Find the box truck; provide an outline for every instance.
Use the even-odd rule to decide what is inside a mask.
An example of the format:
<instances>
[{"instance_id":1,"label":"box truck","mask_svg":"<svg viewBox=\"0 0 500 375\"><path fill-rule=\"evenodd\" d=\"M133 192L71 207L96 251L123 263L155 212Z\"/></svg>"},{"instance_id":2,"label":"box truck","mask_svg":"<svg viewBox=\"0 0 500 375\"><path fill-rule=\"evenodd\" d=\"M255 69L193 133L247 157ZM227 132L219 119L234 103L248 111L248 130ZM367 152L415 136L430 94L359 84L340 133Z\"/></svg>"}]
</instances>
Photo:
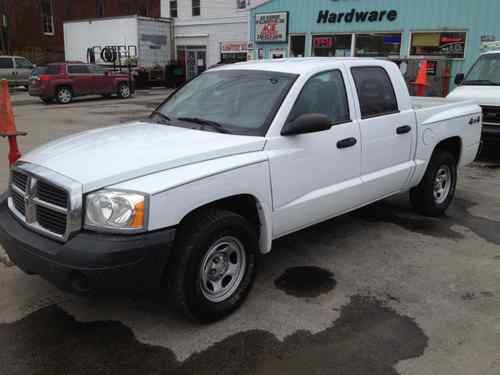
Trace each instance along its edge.
<instances>
[{"instance_id":1,"label":"box truck","mask_svg":"<svg viewBox=\"0 0 500 375\"><path fill-rule=\"evenodd\" d=\"M166 82L167 66L174 57L173 20L165 18L148 18L135 16L130 16L69 21L64 23L64 33L65 57L66 61L79 61L98 64L114 70L131 70L138 81Z\"/></svg>"}]
</instances>

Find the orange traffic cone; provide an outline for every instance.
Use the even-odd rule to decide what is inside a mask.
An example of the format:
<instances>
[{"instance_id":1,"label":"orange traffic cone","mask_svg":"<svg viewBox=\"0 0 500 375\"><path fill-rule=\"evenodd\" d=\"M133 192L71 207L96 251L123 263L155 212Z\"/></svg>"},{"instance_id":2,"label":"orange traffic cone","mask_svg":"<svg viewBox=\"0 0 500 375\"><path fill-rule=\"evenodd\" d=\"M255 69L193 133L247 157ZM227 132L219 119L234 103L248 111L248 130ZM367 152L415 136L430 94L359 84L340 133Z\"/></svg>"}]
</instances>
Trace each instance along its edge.
<instances>
[{"instance_id":1,"label":"orange traffic cone","mask_svg":"<svg viewBox=\"0 0 500 375\"><path fill-rule=\"evenodd\" d=\"M9 141L9 153L8 157L9 161L9 165L13 165L21 156L17 142L17 136L22 135L26 135L27 133L17 131L14 118L10 96L8 89L8 82L5 80L0 80L0 136L5 137L7 136Z\"/></svg>"},{"instance_id":2,"label":"orange traffic cone","mask_svg":"<svg viewBox=\"0 0 500 375\"><path fill-rule=\"evenodd\" d=\"M414 84L417 86L417 96L425 96L426 92L426 87L428 86L427 81L427 76L428 64L427 60L422 60L419 65L419 69L417 75L416 80Z\"/></svg>"}]
</instances>

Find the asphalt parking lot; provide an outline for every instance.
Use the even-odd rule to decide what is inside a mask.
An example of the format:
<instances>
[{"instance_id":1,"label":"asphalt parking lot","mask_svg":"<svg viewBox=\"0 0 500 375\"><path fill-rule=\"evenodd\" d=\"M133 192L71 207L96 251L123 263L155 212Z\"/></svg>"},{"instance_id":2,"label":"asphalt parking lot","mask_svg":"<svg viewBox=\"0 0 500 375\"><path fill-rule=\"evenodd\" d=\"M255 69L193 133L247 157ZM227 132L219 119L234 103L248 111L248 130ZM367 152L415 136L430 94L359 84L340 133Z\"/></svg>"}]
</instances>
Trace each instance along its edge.
<instances>
[{"instance_id":1,"label":"asphalt parking lot","mask_svg":"<svg viewBox=\"0 0 500 375\"><path fill-rule=\"evenodd\" d=\"M405 194L321 224L276 241L272 253L260 259L260 268L255 286L243 308L225 320L208 326L191 323L172 313L161 296L108 297L82 298L60 292L37 276L29 276L16 269L0 248L0 374L47 375L72 374L357 374L500 374L500 148L488 147L478 162L460 172L456 200L446 217L435 219L424 218L412 212ZM30 132L19 142L24 152L50 140L84 130L143 118L169 94L165 89L139 91L131 100L81 99L67 106L45 105L30 97L23 91L14 91L13 100L18 129ZM0 140L0 187L5 190L8 179L6 140Z\"/></svg>"}]
</instances>

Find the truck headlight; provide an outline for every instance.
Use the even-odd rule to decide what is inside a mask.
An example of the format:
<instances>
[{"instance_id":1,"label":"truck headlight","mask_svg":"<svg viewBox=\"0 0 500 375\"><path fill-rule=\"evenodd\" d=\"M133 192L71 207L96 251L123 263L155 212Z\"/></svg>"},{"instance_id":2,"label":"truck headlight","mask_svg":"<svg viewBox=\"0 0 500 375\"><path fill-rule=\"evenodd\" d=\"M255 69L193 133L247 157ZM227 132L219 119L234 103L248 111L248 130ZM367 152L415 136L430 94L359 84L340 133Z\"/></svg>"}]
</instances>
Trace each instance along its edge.
<instances>
[{"instance_id":1,"label":"truck headlight","mask_svg":"<svg viewBox=\"0 0 500 375\"><path fill-rule=\"evenodd\" d=\"M87 195L86 201L85 222L85 228L98 231L133 232L141 231L145 229L145 216L146 196L141 194L118 191L113 191L103 190Z\"/></svg>"}]
</instances>

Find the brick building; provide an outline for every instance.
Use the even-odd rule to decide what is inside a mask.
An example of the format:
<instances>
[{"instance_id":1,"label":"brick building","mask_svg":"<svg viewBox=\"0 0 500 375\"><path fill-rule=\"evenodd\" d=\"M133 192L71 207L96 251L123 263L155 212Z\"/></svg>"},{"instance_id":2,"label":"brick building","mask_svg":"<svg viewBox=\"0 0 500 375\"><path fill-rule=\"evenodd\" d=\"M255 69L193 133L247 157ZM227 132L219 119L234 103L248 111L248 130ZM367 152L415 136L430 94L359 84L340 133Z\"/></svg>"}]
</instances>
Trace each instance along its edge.
<instances>
[{"instance_id":1,"label":"brick building","mask_svg":"<svg viewBox=\"0 0 500 375\"><path fill-rule=\"evenodd\" d=\"M14 54L27 57L37 64L64 60L64 44L63 25L64 21L78 19L121 16L126 15L138 15L150 17L161 17L161 0L0 0L0 54Z\"/></svg>"}]
</instances>

